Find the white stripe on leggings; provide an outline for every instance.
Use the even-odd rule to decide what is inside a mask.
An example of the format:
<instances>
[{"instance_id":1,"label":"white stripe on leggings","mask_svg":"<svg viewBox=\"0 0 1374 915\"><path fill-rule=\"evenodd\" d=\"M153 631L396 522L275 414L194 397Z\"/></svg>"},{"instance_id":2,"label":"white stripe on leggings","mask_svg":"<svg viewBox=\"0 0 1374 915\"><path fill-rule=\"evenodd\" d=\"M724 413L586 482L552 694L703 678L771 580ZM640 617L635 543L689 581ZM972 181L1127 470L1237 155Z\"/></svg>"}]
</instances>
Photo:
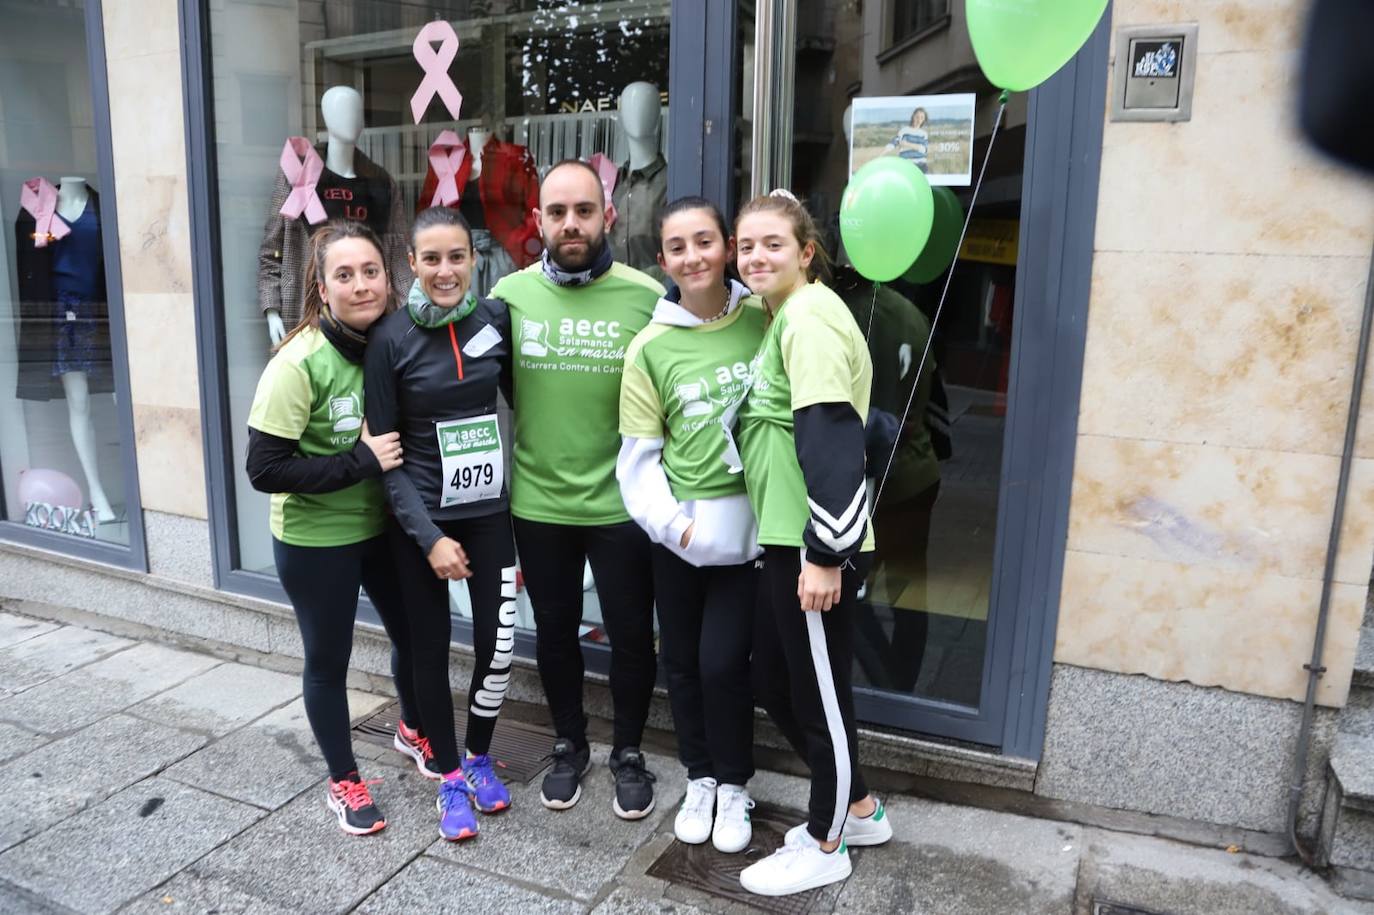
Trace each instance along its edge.
<instances>
[{"instance_id":1,"label":"white stripe on leggings","mask_svg":"<svg viewBox=\"0 0 1374 915\"><path fill-rule=\"evenodd\" d=\"M831 841L838 839L847 813L852 776L847 735L840 710L829 658L821 612L803 612L806 622L813 664L835 758L836 788L834 815L826 837Z\"/></svg>"}]
</instances>

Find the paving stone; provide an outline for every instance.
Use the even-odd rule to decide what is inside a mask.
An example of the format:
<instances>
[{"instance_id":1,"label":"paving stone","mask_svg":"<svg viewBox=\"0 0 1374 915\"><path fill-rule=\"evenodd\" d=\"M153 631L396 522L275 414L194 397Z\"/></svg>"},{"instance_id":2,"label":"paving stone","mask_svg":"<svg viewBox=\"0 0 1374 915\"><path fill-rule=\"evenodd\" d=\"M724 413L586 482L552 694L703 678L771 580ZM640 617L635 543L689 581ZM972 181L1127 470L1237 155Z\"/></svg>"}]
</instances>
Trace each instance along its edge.
<instances>
[{"instance_id":1,"label":"paving stone","mask_svg":"<svg viewBox=\"0 0 1374 915\"><path fill-rule=\"evenodd\" d=\"M51 900L83 912L111 912L133 898L153 888L263 816L258 809L201 792L166 779L150 778L130 787L0 855L0 876Z\"/></svg>"},{"instance_id":2,"label":"paving stone","mask_svg":"<svg viewBox=\"0 0 1374 915\"><path fill-rule=\"evenodd\" d=\"M284 704L300 694L300 678L247 665L225 663L128 709L130 714L179 727L205 731L215 735L226 734Z\"/></svg>"},{"instance_id":3,"label":"paving stone","mask_svg":"<svg viewBox=\"0 0 1374 915\"><path fill-rule=\"evenodd\" d=\"M58 628L58 624L16 614L0 611L0 648L5 648Z\"/></svg>"},{"instance_id":4,"label":"paving stone","mask_svg":"<svg viewBox=\"0 0 1374 915\"><path fill-rule=\"evenodd\" d=\"M0 700L0 719L48 733L57 734L80 728L156 694L222 663L211 656L178 650L155 644L144 643L36 686L22 693Z\"/></svg>"},{"instance_id":5,"label":"paving stone","mask_svg":"<svg viewBox=\"0 0 1374 915\"><path fill-rule=\"evenodd\" d=\"M570 811L549 811L539 801L540 779L536 778L528 785L511 785L512 809L482 820L479 842L436 845L429 854L559 891L585 901L593 899L604 884L620 872L637 848L652 838L663 816L672 814L682 796L682 788L667 779L657 787L656 805L650 815L638 821L623 821L612 812L613 785L607 764L607 747L593 745L593 766L582 782L582 798ZM667 758L646 753L649 768L659 774L671 771L678 764Z\"/></svg>"},{"instance_id":6,"label":"paving stone","mask_svg":"<svg viewBox=\"0 0 1374 915\"><path fill-rule=\"evenodd\" d=\"M38 634L34 637L12 644L0 651L0 688L12 693L18 693L131 646L134 642L103 633L74 627L62 627Z\"/></svg>"},{"instance_id":7,"label":"paving stone","mask_svg":"<svg viewBox=\"0 0 1374 915\"><path fill-rule=\"evenodd\" d=\"M42 898L26 889L14 885L0 878L0 911L8 915L80 915L72 910Z\"/></svg>"},{"instance_id":8,"label":"paving stone","mask_svg":"<svg viewBox=\"0 0 1374 915\"><path fill-rule=\"evenodd\" d=\"M618 887L598 905L591 910L591 915L703 915L710 910L697 908L688 904L660 896L653 896L625 887Z\"/></svg>"},{"instance_id":9,"label":"paving stone","mask_svg":"<svg viewBox=\"0 0 1374 915\"><path fill-rule=\"evenodd\" d=\"M1087 829L1078 888L1078 910L1089 911L1093 899L1178 915L1317 915L1322 912L1354 915L1374 913L1374 904L1339 897L1319 875L1290 861L1188 846L1156 838Z\"/></svg>"},{"instance_id":10,"label":"paving stone","mask_svg":"<svg viewBox=\"0 0 1374 915\"><path fill-rule=\"evenodd\" d=\"M280 807L326 775L327 771L306 718L303 700L298 699L213 743L169 769L166 775L186 784L205 788L221 795L269 809ZM387 702L384 697L349 691L350 712L355 722Z\"/></svg>"},{"instance_id":11,"label":"paving stone","mask_svg":"<svg viewBox=\"0 0 1374 915\"><path fill-rule=\"evenodd\" d=\"M551 895L459 865L423 855L407 866L356 909L365 915L410 915L416 911L435 915L466 915L473 912L518 912L522 915L535 915L567 913L573 915L584 911L583 905L567 897Z\"/></svg>"},{"instance_id":12,"label":"paving stone","mask_svg":"<svg viewBox=\"0 0 1374 915\"><path fill-rule=\"evenodd\" d=\"M0 808L7 812L0 820L0 849L8 848L67 817L156 772L202 745L205 737L116 714L92 726L0 765ZM99 765L91 765L91 753L98 748L100 755Z\"/></svg>"},{"instance_id":13,"label":"paving stone","mask_svg":"<svg viewBox=\"0 0 1374 915\"><path fill-rule=\"evenodd\" d=\"M165 884L145 894L122 909L119 915L204 915L212 912L218 915L295 915L291 909L275 905L248 892L213 880L206 880L184 871Z\"/></svg>"},{"instance_id":14,"label":"paving stone","mask_svg":"<svg viewBox=\"0 0 1374 915\"><path fill-rule=\"evenodd\" d=\"M31 751L50 742L51 738L42 735L38 735L18 726L7 724L0 724L0 763L4 762Z\"/></svg>"},{"instance_id":15,"label":"paving stone","mask_svg":"<svg viewBox=\"0 0 1374 915\"><path fill-rule=\"evenodd\" d=\"M388 826L379 833L363 837L350 836L339 830L324 800L324 780L319 780L292 802L263 819L188 868L184 874L198 881L198 891L215 900L214 887L224 887L240 899L246 894L270 906L301 913L350 911L438 838L433 784L413 771L387 769L384 783L374 788L373 796L388 818Z\"/></svg>"},{"instance_id":16,"label":"paving stone","mask_svg":"<svg viewBox=\"0 0 1374 915\"><path fill-rule=\"evenodd\" d=\"M854 870L834 906L837 912L898 911L922 915L951 915L996 912L1069 912L1073 900L1083 832L1076 826L977 809L899 798L887 804L895 840L884 847L854 850Z\"/></svg>"}]
</instances>

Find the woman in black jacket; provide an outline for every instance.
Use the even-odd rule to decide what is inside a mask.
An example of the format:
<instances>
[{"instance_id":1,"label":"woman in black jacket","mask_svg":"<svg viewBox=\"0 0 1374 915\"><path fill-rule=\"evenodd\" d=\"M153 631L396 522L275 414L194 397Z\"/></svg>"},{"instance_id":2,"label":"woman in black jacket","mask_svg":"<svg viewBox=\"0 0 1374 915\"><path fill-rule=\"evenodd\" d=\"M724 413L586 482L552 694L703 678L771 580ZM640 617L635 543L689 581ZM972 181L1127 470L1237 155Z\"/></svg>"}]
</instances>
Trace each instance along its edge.
<instances>
[{"instance_id":1,"label":"woman in black jacket","mask_svg":"<svg viewBox=\"0 0 1374 915\"><path fill-rule=\"evenodd\" d=\"M385 495L394 515L387 528L405 596L414 655L415 689L422 729L398 727L393 746L413 758L421 774L440 780L440 835L453 841L474 837L479 829L472 808L489 814L509 807L510 795L494 772L488 752L509 677L516 615L514 550L504 475L505 462L497 415L498 390L509 391L510 341L508 313L499 301L477 298L470 289L474 258L470 229L458 210L435 206L418 215L410 236L410 265L416 277L404 308L380 321L370 334L365 371L367 424L378 434L399 431L406 463L384 475ZM463 755L457 746L448 676L450 625L449 584L466 579L472 607L474 663Z\"/></svg>"}]
</instances>

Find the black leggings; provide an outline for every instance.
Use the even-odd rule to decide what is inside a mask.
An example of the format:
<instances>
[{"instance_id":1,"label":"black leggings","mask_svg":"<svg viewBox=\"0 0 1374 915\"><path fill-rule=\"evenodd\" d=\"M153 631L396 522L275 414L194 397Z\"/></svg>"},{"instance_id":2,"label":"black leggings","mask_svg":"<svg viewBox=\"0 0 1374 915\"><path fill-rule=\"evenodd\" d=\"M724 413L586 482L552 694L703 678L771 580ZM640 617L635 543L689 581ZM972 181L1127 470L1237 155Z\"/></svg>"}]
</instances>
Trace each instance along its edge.
<instances>
[{"instance_id":1,"label":"black leggings","mask_svg":"<svg viewBox=\"0 0 1374 915\"><path fill-rule=\"evenodd\" d=\"M295 612L304 645L303 700L309 722L332 778L336 780L358 770L351 746L350 716L346 694L346 678L351 652L360 585L371 599L392 642L391 666L404 720L414 721L417 707L412 682L409 637L399 582L384 535L358 543L333 547L307 547L290 545L274 539L273 549L278 575Z\"/></svg>"},{"instance_id":2,"label":"black leggings","mask_svg":"<svg viewBox=\"0 0 1374 915\"><path fill-rule=\"evenodd\" d=\"M434 521L442 532L462 545L472 574L467 580L472 609L474 668L468 692L469 706L465 736L466 749L478 755L487 753L509 681L516 618L515 561L509 513L502 511L488 515L453 521ZM438 765L444 773L459 768L462 757L457 746L449 674L451 627L448 580L437 578L416 542L392 519L387 527L395 563L402 584L412 645L414 688L422 732L430 741Z\"/></svg>"},{"instance_id":3,"label":"black leggings","mask_svg":"<svg viewBox=\"0 0 1374 915\"><path fill-rule=\"evenodd\" d=\"M691 779L713 777L723 784L744 785L753 776L753 705L750 678L750 654L757 597L757 579L754 560L738 565L695 567L664 547L655 543L652 550L661 657L666 674L680 760Z\"/></svg>"},{"instance_id":4,"label":"black leggings","mask_svg":"<svg viewBox=\"0 0 1374 915\"><path fill-rule=\"evenodd\" d=\"M633 522L601 526L559 525L514 518L514 529L525 581L536 622L536 653L539 671L557 735L573 740L579 747L585 745L587 724L582 699L584 669L579 633L583 610L583 562L590 561L606 630L611 644L610 683L613 705L613 751L640 745L656 675L653 635L653 586L648 536Z\"/></svg>"},{"instance_id":5,"label":"black leggings","mask_svg":"<svg viewBox=\"0 0 1374 915\"><path fill-rule=\"evenodd\" d=\"M756 698L811 770L808 832L819 841L838 839L850 804L865 797L869 791L858 768L856 729L851 675L857 593L869 563L867 555L857 558L858 568L844 568L840 601L827 612L802 612L797 594L800 571L800 548L787 546L766 546L753 657L753 670Z\"/></svg>"}]
</instances>

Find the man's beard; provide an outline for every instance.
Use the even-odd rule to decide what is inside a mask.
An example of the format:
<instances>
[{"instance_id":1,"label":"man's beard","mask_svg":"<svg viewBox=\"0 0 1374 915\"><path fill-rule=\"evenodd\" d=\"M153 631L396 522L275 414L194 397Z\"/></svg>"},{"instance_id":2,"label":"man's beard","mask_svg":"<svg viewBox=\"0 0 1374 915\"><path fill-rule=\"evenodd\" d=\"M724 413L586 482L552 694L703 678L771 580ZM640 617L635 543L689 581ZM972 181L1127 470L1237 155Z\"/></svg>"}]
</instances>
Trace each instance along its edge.
<instances>
[{"instance_id":1,"label":"man's beard","mask_svg":"<svg viewBox=\"0 0 1374 915\"><path fill-rule=\"evenodd\" d=\"M604 230L596 236L577 236L585 242L584 249L580 255L570 257L561 253L556 243L550 243L550 239L544 238L545 245L554 264L562 270L572 273L580 272L591 266L606 243ZM565 238L561 241L574 240Z\"/></svg>"}]
</instances>

